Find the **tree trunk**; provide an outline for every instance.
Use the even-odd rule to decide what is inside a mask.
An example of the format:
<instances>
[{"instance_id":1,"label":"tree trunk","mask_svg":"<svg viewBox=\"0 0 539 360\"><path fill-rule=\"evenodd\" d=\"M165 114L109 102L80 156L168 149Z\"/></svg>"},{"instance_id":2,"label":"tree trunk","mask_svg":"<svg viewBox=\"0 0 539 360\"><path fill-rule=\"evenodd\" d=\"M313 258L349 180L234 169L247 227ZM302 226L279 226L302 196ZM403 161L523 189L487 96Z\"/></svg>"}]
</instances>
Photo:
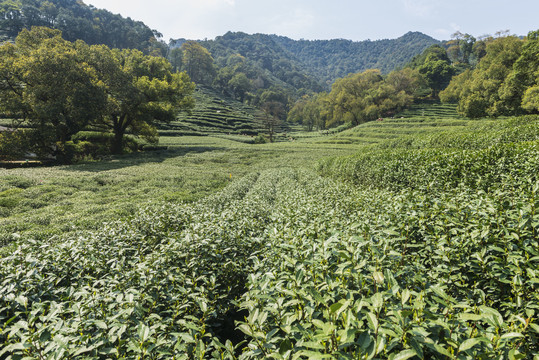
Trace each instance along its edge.
<instances>
[{"instance_id":1,"label":"tree trunk","mask_svg":"<svg viewBox=\"0 0 539 360\"><path fill-rule=\"evenodd\" d=\"M123 132L116 132L115 130L111 150L111 152L114 154L121 154L123 151Z\"/></svg>"},{"instance_id":2,"label":"tree trunk","mask_svg":"<svg viewBox=\"0 0 539 360\"><path fill-rule=\"evenodd\" d=\"M123 151L123 139L125 131L124 127L122 126L123 120L121 116L119 120L114 122L113 133L114 131L114 136L113 141L111 145L111 152L114 154L121 154Z\"/></svg>"}]
</instances>

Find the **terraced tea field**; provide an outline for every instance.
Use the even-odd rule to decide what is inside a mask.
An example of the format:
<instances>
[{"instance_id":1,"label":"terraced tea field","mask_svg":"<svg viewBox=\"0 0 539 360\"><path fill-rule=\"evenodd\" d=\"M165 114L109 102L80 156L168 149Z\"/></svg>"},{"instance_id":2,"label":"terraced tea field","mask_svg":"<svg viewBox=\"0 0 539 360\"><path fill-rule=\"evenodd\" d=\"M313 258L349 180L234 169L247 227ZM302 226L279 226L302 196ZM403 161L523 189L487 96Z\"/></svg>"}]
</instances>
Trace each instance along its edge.
<instances>
[{"instance_id":1,"label":"terraced tea field","mask_svg":"<svg viewBox=\"0 0 539 360\"><path fill-rule=\"evenodd\" d=\"M421 111L401 118L369 123L336 136L306 137L293 142L253 145L210 136L161 138L166 151L111 158L106 161L53 168L0 170L0 202L3 243L0 276L0 359L46 358L57 359L453 359L539 359L539 117L470 121L438 115L428 117Z\"/></svg>"},{"instance_id":2,"label":"terraced tea field","mask_svg":"<svg viewBox=\"0 0 539 360\"><path fill-rule=\"evenodd\" d=\"M237 136L232 139L242 139L246 142L252 142L251 137L263 132L260 122L256 122L257 110L254 108L218 95L213 90L199 87L194 96L196 100L196 105L191 114L182 113L175 122L160 127L159 132L161 136L183 136L187 135L202 136L212 135L215 136Z\"/></svg>"},{"instance_id":3,"label":"terraced tea field","mask_svg":"<svg viewBox=\"0 0 539 360\"><path fill-rule=\"evenodd\" d=\"M458 117L455 105L447 104L421 104L413 106L409 109L392 118L385 118L381 121L372 121L342 132L332 137L321 140L324 143L357 144L362 145L377 144L390 140L394 140L405 141L407 137L424 134L432 135L436 133L444 133L448 131L453 131L476 125L479 122ZM482 125L489 120L482 120Z\"/></svg>"}]
</instances>

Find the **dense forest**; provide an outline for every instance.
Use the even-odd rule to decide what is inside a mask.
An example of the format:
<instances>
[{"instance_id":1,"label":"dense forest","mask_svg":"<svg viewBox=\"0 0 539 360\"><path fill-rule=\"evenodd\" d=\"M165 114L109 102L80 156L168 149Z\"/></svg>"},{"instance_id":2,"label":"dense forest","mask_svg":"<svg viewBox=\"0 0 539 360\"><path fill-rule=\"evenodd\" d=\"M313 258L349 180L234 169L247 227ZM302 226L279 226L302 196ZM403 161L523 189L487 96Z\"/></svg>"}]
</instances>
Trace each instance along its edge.
<instances>
[{"instance_id":1,"label":"dense forest","mask_svg":"<svg viewBox=\"0 0 539 360\"><path fill-rule=\"evenodd\" d=\"M295 41L285 37L272 35L271 38L292 54L308 67L311 74L315 75L325 83L331 85L337 78L341 78L351 73L361 72L370 69L379 69L384 75L395 69L403 66L407 63L416 55L430 46L440 42L420 32L409 32L396 39L388 39L372 41L354 41L341 39L331 40L305 40Z\"/></svg>"},{"instance_id":2,"label":"dense forest","mask_svg":"<svg viewBox=\"0 0 539 360\"><path fill-rule=\"evenodd\" d=\"M166 45L159 41L161 34L151 29L142 22L120 16L103 9L98 9L81 1L65 0L1 0L0 5L0 38L14 39L22 29L29 29L34 26L43 26L61 30L64 38L69 41L82 40L91 45L98 44L103 44L113 48L126 48L137 49L147 53L162 54L166 53Z\"/></svg>"},{"instance_id":3,"label":"dense forest","mask_svg":"<svg viewBox=\"0 0 539 360\"><path fill-rule=\"evenodd\" d=\"M431 45L440 42L424 34L416 32L410 32L399 38L390 40L366 41L356 42L342 39L309 41L305 40L293 40L289 38L275 35L255 34L251 35L239 32L229 32L212 40L197 41L204 47L210 51L214 58L218 67L223 68L238 60L235 59L239 54L249 66L251 73L255 73L263 79L269 74L288 85L297 88L304 88L316 91L321 88L328 89L335 80L349 74L375 68L386 74L397 68L405 65L415 56ZM179 47L187 40L183 39L171 40L171 47Z\"/></svg>"}]
</instances>

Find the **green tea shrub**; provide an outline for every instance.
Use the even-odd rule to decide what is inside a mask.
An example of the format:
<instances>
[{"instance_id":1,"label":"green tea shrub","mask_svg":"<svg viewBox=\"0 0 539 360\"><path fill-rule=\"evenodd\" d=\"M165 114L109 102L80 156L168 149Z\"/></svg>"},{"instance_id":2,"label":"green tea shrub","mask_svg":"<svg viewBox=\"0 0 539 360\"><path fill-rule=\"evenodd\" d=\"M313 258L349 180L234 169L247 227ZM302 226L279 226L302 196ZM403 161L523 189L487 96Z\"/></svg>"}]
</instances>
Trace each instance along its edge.
<instances>
[{"instance_id":1,"label":"green tea shrub","mask_svg":"<svg viewBox=\"0 0 539 360\"><path fill-rule=\"evenodd\" d=\"M309 171L284 168L256 172L232 183L222 191L195 203L147 207L128 221L108 224L94 233L77 234L57 241L27 241L0 262L0 342L4 344L0 357L45 356L97 359L109 356L129 358L146 357L159 359L182 358L347 358L400 359L415 358L446 359L534 358L539 355L539 301L538 184L521 180L516 188L501 186L489 192L463 188L426 193L420 190L392 191L380 189L361 189L319 176ZM236 326L244 335L238 339L228 334Z\"/></svg>"},{"instance_id":2,"label":"green tea shrub","mask_svg":"<svg viewBox=\"0 0 539 360\"><path fill-rule=\"evenodd\" d=\"M496 144L489 147L476 150L461 150L428 148L416 150L402 149L392 150L388 149L384 150L375 149L363 152L357 155L338 158L331 158L320 163L319 170L322 174L346 179L358 185L397 190L410 188L415 189L450 189L461 186L488 191L493 187L500 186L506 177L513 177L517 183L525 179L535 182L539 168L539 141L515 144L509 143Z\"/></svg>"},{"instance_id":3,"label":"green tea shrub","mask_svg":"<svg viewBox=\"0 0 539 360\"><path fill-rule=\"evenodd\" d=\"M412 140L413 147L383 147L374 145L353 156L332 158L321 162L320 170L326 177L292 163L276 168L269 165L238 179L214 173L216 184L229 183L223 190L195 202L144 206L127 220L94 225L95 232L71 232L62 237L45 230L58 231L53 216L37 215L33 221L42 223L43 229L34 229L35 240L19 239L15 229L26 224L7 223L2 241L17 244L0 261L0 359L44 358L103 359L107 358L204 359L539 359L539 221L538 140L534 138L533 123L520 119L501 124L485 134L460 133L447 141L462 145L445 147L443 137L420 136ZM38 192L52 203L65 189L53 183L22 190L29 177L8 177L1 191L23 198L18 206ZM83 179L72 177L72 189L82 189L92 197L98 188L120 183L125 174L92 173ZM187 175L174 168L170 175L155 182L160 186L168 182L181 190ZM148 178L141 175L131 180L128 194L146 189ZM219 154L210 156L210 164L227 164L227 158ZM510 123L524 130L521 142L509 128ZM275 152L247 147L256 150L273 162ZM193 165L204 166L200 158L192 157ZM236 151L234 157L249 157Z\"/></svg>"}]
</instances>

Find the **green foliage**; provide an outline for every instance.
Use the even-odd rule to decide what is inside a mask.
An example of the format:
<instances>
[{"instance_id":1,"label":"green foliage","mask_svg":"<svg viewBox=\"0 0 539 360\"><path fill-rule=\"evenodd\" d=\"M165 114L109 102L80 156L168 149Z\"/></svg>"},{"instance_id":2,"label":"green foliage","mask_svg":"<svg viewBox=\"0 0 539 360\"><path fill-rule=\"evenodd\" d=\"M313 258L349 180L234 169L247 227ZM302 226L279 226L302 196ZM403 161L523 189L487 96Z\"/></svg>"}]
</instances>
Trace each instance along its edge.
<instances>
[{"instance_id":1,"label":"green foliage","mask_svg":"<svg viewBox=\"0 0 539 360\"><path fill-rule=\"evenodd\" d=\"M24 134L24 130L12 131L7 130L0 132L0 160L11 160L20 159L23 154L30 149L31 149L31 145L28 140L28 137Z\"/></svg>"},{"instance_id":2,"label":"green foliage","mask_svg":"<svg viewBox=\"0 0 539 360\"><path fill-rule=\"evenodd\" d=\"M417 67L418 71L425 76L428 85L432 90L432 97L436 98L439 92L447 87L454 73L454 69L451 65L445 54L440 52L438 47L434 46L427 50L431 50L426 52L426 56L424 62Z\"/></svg>"},{"instance_id":3,"label":"green foliage","mask_svg":"<svg viewBox=\"0 0 539 360\"><path fill-rule=\"evenodd\" d=\"M415 70L405 69L396 71L383 78L379 70L368 70L362 73L352 74L345 78L336 81L327 97L320 99L325 103L324 110L327 115L327 126L338 123L349 123L353 126L385 116L393 115L411 104L421 81L420 76Z\"/></svg>"},{"instance_id":4,"label":"green foliage","mask_svg":"<svg viewBox=\"0 0 539 360\"><path fill-rule=\"evenodd\" d=\"M56 142L65 143L75 134L100 117L104 108L105 96L97 80L96 71L88 64L88 60L83 54L89 47L81 42L74 44L62 39L60 31L44 28L34 28L30 31L22 30L14 44L8 43L1 46L0 71L1 75L0 90L0 111L14 119L26 120L34 131L26 133L33 136L31 140L35 143L39 153L47 154L55 151L54 146Z\"/></svg>"},{"instance_id":5,"label":"green foliage","mask_svg":"<svg viewBox=\"0 0 539 360\"><path fill-rule=\"evenodd\" d=\"M393 192L382 190L362 190L320 177L309 171L284 168L257 172L233 183L223 191L195 204L145 208L128 222L108 225L92 235L67 238L57 244L25 243L1 263L3 333L4 353L31 356L59 354L72 358L82 349L87 358L98 358L107 352L130 358L141 354L155 358L187 357L234 358L239 352L243 358L411 358L486 358L516 355L532 358L538 354L537 312L538 306L537 278L536 201L537 186L523 179L517 183L518 191L500 188L495 192L460 191L429 194L419 191ZM227 316L238 311L236 304L249 312L236 324L247 342L236 347L229 335ZM62 319L69 313L69 323Z\"/></svg>"},{"instance_id":6,"label":"green foliage","mask_svg":"<svg viewBox=\"0 0 539 360\"><path fill-rule=\"evenodd\" d=\"M188 74L192 81L198 84L202 84L211 85L213 81L213 77L215 76L215 71L213 65L213 59L209 51L196 42L194 41L187 41L181 45L182 61L181 59L182 66L181 68Z\"/></svg>"},{"instance_id":7,"label":"green foliage","mask_svg":"<svg viewBox=\"0 0 539 360\"><path fill-rule=\"evenodd\" d=\"M155 143L157 139L156 122L171 122L179 111L193 107L193 100L190 96L194 89L194 85L185 73L172 73L170 63L163 58L146 55L137 50L112 50L103 45L89 46L82 42L71 43L62 39L59 31L34 27L31 31L23 30L18 37L15 44L3 44L0 49L4 55L0 61L0 111L12 118L27 122L33 131L27 134L35 135L33 140L42 155L54 154L62 161L70 160L77 151L65 145L74 135L90 126L115 133L111 148L112 152L117 153L123 150L123 140L126 132L144 137L147 141Z\"/></svg>"},{"instance_id":8,"label":"green foliage","mask_svg":"<svg viewBox=\"0 0 539 360\"><path fill-rule=\"evenodd\" d=\"M486 53L475 70L465 72L453 79L446 92L439 95L443 101L453 101L458 99L458 112L463 116L474 118L489 116L512 115L521 113L520 103L523 91L521 89L520 98L514 92L522 85L514 86L515 75L511 75L513 67L521 55L523 42L515 37L509 36L495 39L488 42L486 48Z\"/></svg>"},{"instance_id":9,"label":"green foliage","mask_svg":"<svg viewBox=\"0 0 539 360\"><path fill-rule=\"evenodd\" d=\"M256 117L259 112L255 107L236 101L234 99L224 96L219 92L203 86L197 86L196 90L193 95L195 102L194 108L188 112L182 112L178 114L176 120L169 123L162 123L158 124L158 130L160 135L169 136L179 136L183 135L202 136L212 135L213 136L224 136L237 135L236 139L240 138L249 139L262 131L262 126L256 121Z\"/></svg>"},{"instance_id":10,"label":"green foliage","mask_svg":"<svg viewBox=\"0 0 539 360\"><path fill-rule=\"evenodd\" d=\"M341 177L363 186L381 188L404 189L408 188L451 189L461 186L486 191L503 183L520 177L530 179L535 179L536 164L534 155L537 150L539 119L535 117L524 117L504 121L500 120L495 124L486 124L482 126L442 131L437 134L431 131L428 135L416 136L407 139L389 140L370 150L359 153L354 157L345 157L338 159L332 159L320 166L322 172Z\"/></svg>"},{"instance_id":11,"label":"green foliage","mask_svg":"<svg viewBox=\"0 0 539 360\"><path fill-rule=\"evenodd\" d=\"M267 143L267 142L266 138L263 135L259 135L255 138L254 143L257 144L263 144Z\"/></svg>"},{"instance_id":12,"label":"green foliage","mask_svg":"<svg viewBox=\"0 0 539 360\"><path fill-rule=\"evenodd\" d=\"M325 110L326 107L327 93L319 93L319 94L311 96L306 95L297 101L290 111L289 111L287 120L291 123L300 123L304 126L306 130L311 131L315 128L319 130L325 129L327 119L326 118L328 114Z\"/></svg>"},{"instance_id":13,"label":"green foliage","mask_svg":"<svg viewBox=\"0 0 539 360\"><path fill-rule=\"evenodd\" d=\"M242 101L246 100L253 104L266 102L259 99L263 91L270 88L281 88L291 93L292 97L297 99L306 94L327 90L336 79L372 68L379 68L385 74L407 63L409 59L436 41L420 33L409 33L398 39L390 40L355 42L344 40L318 41L297 41L274 35L235 33L230 32L213 40L199 41L214 57L217 70L213 86L227 94ZM188 43L184 38L170 42L174 49L178 48ZM178 63L177 49L169 57L174 63Z\"/></svg>"},{"instance_id":14,"label":"green foliage","mask_svg":"<svg viewBox=\"0 0 539 360\"><path fill-rule=\"evenodd\" d=\"M383 74L387 74L396 69L402 67L416 55L421 53L426 48L439 42L434 39L419 32L410 32L396 39L390 40L365 41L357 42L342 39L328 40L317 40L313 41L305 40L296 41L285 37L273 36L271 37L285 49L302 61L313 75L317 77L323 84L332 84L336 79L344 77L351 73L363 72L369 69L380 69Z\"/></svg>"},{"instance_id":15,"label":"green foliage","mask_svg":"<svg viewBox=\"0 0 539 360\"><path fill-rule=\"evenodd\" d=\"M17 358L286 359L536 359L539 355L539 246L537 234L539 227L539 119L531 116L513 119L466 121L455 118L440 119L415 106L403 114L409 118L363 124L352 131L372 126L380 133L395 131L395 136L366 147L304 142L253 146L209 137L164 139L175 151L53 169L22 169L12 173L0 172L0 215L31 205L37 208L21 215L25 223L38 220L47 228L57 225L38 208L65 202L101 201L107 204L129 201L132 216L125 220L104 224L93 213L104 208L83 206L94 227L94 232L65 230L63 236L31 238L15 231L0 239L17 245L8 247L0 262L0 358ZM189 180L199 187L193 201L167 191L183 192ZM320 163L321 177L311 168L321 156L334 156ZM448 105L431 107L432 114L448 111ZM158 198L170 202L147 204L144 200ZM77 207L77 219L85 218Z\"/></svg>"},{"instance_id":16,"label":"green foliage","mask_svg":"<svg viewBox=\"0 0 539 360\"><path fill-rule=\"evenodd\" d=\"M155 125L160 122L169 122L174 120L179 110L190 110L194 105L194 101L191 95L195 87L185 72L179 73L172 73L172 67L168 61L163 58L145 55L137 50L112 50L104 46L92 46L88 54L98 74L98 78L103 85L107 98L102 118L95 122L95 126L104 128L115 133L111 151L119 154L123 148L123 139L126 132L142 136L151 143L157 142L157 132Z\"/></svg>"},{"instance_id":17,"label":"green foliage","mask_svg":"<svg viewBox=\"0 0 539 360\"><path fill-rule=\"evenodd\" d=\"M523 45L520 57L515 61L511 73L509 74L500 91L500 97L503 102L505 107L509 109L514 113L519 113L522 109L530 113L537 113L539 110L538 103L539 99L537 96L539 84L538 80L539 72L539 46L538 31L529 32L527 39Z\"/></svg>"},{"instance_id":18,"label":"green foliage","mask_svg":"<svg viewBox=\"0 0 539 360\"><path fill-rule=\"evenodd\" d=\"M103 44L113 48L129 48L141 50L147 54L164 54L167 45L159 41L160 34L152 30L142 22L136 21L113 14L107 10L97 9L80 1L69 1L53 0L49 1L29 0L1 0L0 5L0 29L5 30L7 35L13 39L24 29L29 30L33 27L46 27L58 29L62 32L65 39L71 41L82 40L89 44Z\"/></svg>"}]
</instances>

